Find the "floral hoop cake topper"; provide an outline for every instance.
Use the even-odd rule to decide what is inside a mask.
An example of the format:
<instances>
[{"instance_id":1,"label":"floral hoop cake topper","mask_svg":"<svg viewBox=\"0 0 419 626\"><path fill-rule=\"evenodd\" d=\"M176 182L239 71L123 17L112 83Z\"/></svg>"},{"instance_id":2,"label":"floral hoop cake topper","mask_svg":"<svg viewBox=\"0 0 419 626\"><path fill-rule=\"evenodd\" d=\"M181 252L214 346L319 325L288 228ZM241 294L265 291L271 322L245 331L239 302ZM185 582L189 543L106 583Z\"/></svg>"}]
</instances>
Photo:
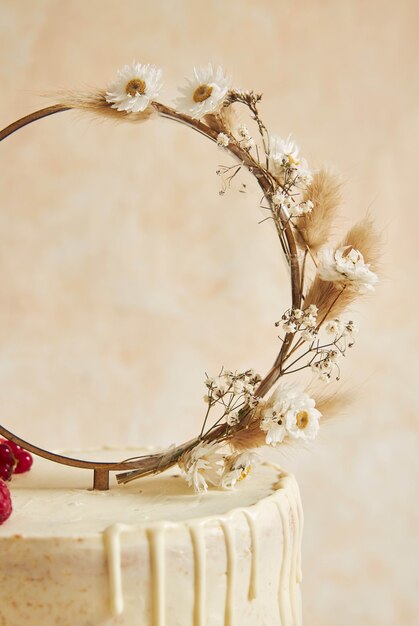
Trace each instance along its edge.
<instances>
[{"instance_id":1,"label":"floral hoop cake topper","mask_svg":"<svg viewBox=\"0 0 419 626\"><path fill-rule=\"evenodd\" d=\"M96 115L139 123L159 115L181 123L204 135L235 160L234 165L222 166L217 172L223 180L223 194L243 167L252 173L263 192L262 207L273 224L290 270L291 303L275 324L280 329L278 353L269 371L263 377L250 369L243 372L221 368L217 376L205 378L205 408L200 431L193 439L157 453L126 460L104 470L125 468L130 469L116 476L119 483L126 483L140 477L161 472L178 463L189 485L198 491L206 491L209 485L229 489L247 477L257 459L255 450L264 445L276 446L294 440L310 441L316 437L322 420L336 410L340 395L311 392L292 383L292 375L308 367L320 381L327 382L333 377L339 379L339 361L353 344L356 330L353 321L341 316L362 293L373 291L378 279L376 270L379 254L379 238L371 219L366 219L352 227L336 247L330 243L332 227L340 201L340 182L324 168L312 172L292 137L284 139L269 132L259 113L260 94L234 88L231 80L220 67L195 68L192 77L182 86L174 108L157 101L162 85L162 70L154 66L134 63L123 68L108 89L89 93L62 93L56 105L38 111L0 131L0 140L27 124L46 116L70 109L80 109ZM248 108L255 133L243 124L236 124L234 116L238 104Z\"/></svg>"}]
</instances>

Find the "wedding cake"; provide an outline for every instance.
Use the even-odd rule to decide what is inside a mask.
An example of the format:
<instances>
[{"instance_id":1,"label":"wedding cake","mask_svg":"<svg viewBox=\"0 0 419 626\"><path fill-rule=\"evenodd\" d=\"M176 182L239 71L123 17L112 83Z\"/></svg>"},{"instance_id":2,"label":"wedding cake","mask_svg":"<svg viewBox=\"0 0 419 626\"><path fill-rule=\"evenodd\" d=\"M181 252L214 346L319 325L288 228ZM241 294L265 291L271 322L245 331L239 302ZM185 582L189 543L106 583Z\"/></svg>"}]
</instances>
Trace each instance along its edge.
<instances>
[{"instance_id":1,"label":"wedding cake","mask_svg":"<svg viewBox=\"0 0 419 626\"><path fill-rule=\"evenodd\" d=\"M123 486L112 484L109 491L90 491L91 472L54 464L39 457L30 472L13 479L13 518L0 527L0 624L6 626L294 626L301 625L300 583L301 579L300 553L302 526L302 509L296 480L273 465L265 463L255 468L247 480L239 483L234 491L211 489L206 494L195 494L187 485L176 469ZM85 453L88 459L113 460L139 454L138 450L101 450ZM80 457L81 453L68 452L72 456Z\"/></svg>"}]
</instances>

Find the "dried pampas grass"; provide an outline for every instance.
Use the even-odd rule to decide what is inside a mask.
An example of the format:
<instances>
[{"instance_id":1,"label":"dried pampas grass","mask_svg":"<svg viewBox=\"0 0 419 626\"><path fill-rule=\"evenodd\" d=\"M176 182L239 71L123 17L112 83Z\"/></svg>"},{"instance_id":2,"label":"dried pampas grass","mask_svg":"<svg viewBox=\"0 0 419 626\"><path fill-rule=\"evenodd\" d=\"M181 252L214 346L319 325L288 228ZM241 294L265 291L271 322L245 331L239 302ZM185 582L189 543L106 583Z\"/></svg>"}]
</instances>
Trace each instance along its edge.
<instances>
[{"instance_id":1,"label":"dried pampas grass","mask_svg":"<svg viewBox=\"0 0 419 626\"><path fill-rule=\"evenodd\" d=\"M316 407L322 415L321 422L329 421L341 415L350 406L354 399L354 394L348 391L349 390L343 391L341 390L332 392L328 390L316 388L310 391L309 393L316 403Z\"/></svg>"},{"instance_id":2,"label":"dried pampas grass","mask_svg":"<svg viewBox=\"0 0 419 626\"><path fill-rule=\"evenodd\" d=\"M65 91L52 94L44 94L49 97L53 96L60 106L80 110L98 116L106 117L110 119L121 121L137 122L145 121L159 114L151 104L143 112L134 113L123 111L118 111L110 106L106 99L106 92L102 89L89 92L81 92Z\"/></svg>"},{"instance_id":3,"label":"dried pampas grass","mask_svg":"<svg viewBox=\"0 0 419 626\"><path fill-rule=\"evenodd\" d=\"M320 323L339 316L347 308L359 297L360 293L348 283L345 284L337 282L326 281L316 275L309 289L304 301L304 307L314 304L318 307L318 319ZM371 218L368 217L363 220L352 227L348 232L344 239L337 247L350 246L360 251L364 258L365 263L369 264L372 271L376 270L380 255L381 243L381 236L376 229L374 224Z\"/></svg>"},{"instance_id":4,"label":"dried pampas grass","mask_svg":"<svg viewBox=\"0 0 419 626\"><path fill-rule=\"evenodd\" d=\"M379 269L379 261L381 257L382 241L382 236L377 230L373 221L370 217L366 217L365 219L355 225L350 229L341 245L342 246L350 246L360 251L364 258L365 263L369 264L371 270L375 272Z\"/></svg>"},{"instance_id":5,"label":"dried pampas grass","mask_svg":"<svg viewBox=\"0 0 419 626\"><path fill-rule=\"evenodd\" d=\"M320 248L325 245L330 237L334 218L341 201L341 184L337 177L324 169L322 169L314 174L312 182L304 194L303 199L304 202L311 201L314 206L312 211L299 218L298 225L295 232L297 244L303 248L308 248L313 253L317 253Z\"/></svg>"},{"instance_id":6,"label":"dried pampas grass","mask_svg":"<svg viewBox=\"0 0 419 626\"><path fill-rule=\"evenodd\" d=\"M260 429L260 416L252 420L246 428L237 430L229 441L230 444L235 451L239 452L260 447L265 445L266 433Z\"/></svg>"}]
</instances>

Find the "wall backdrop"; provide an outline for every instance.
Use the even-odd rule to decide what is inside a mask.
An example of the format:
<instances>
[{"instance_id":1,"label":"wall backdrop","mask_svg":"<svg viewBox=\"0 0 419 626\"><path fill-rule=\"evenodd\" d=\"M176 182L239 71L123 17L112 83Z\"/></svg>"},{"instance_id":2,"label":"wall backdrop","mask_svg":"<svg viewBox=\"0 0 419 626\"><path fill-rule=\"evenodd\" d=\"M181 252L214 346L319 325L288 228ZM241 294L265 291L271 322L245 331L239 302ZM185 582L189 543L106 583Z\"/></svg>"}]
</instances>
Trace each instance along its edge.
<instances>
[{"instance_id":1,"label":"wall backdrop","mask_svg":"<svg viewBox=\"0 0 419 626\"><path fill-rule=\"evenodd\" d=\"M341 173L345 182L341 227L370 211L380 224L386 243L381 284L373 298L358 305L354 315L360 326L357 344L343 366L342 382L358 399L343 417L324 427L314 446L277 455L279 462L296 474L302 490L306 519L304 550L304 609L306 626L412 626L418 623L417 513L414 507L418 465L418 358L417 234L418 42L419 5L412 0L397 3L381 0L250 1L110 0L2 0L0 7L1 127L53 100L38 94L59 89L108 85L118 68L134 59L164 67L165 89L161 99L168 102L191 67L209 62L222 64L234 77L235 85L265 93L261 110L269 129L284 136L292 133L312 166L327 165ZM197 134L162 119L136 126L95 121L80 113L66 112L25 129L1 144L0 273L0 388L2 424L39 443L53 448L123 443L167 444L188 438L201 426L204 371L217 372L220 367L268 369L279 347L273 323L289 305L288 278L270 223L257 224L264 216L255 184L245 175L246 195L235 189L220 197L216 166L229 160Z\"/></svg>"}]
</instances>

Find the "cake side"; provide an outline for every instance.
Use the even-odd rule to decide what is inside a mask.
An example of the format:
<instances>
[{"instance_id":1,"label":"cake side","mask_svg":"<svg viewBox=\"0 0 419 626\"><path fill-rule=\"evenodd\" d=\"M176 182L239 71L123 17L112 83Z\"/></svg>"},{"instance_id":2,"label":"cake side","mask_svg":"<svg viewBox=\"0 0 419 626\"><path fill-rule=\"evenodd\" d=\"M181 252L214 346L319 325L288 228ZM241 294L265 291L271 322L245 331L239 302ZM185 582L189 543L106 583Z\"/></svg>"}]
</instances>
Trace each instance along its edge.
<instances>
[{"instance_id":1,"label":"cake side","mask_svg":"<svg viewBox=\"0 0 419 626\"><path fill-rule=\"evenodd\" d=\"M32 480L37 485L31 498L29 480L24 489L22 480L14 493L15 517L19 531L15 532L13 521L2 527L0 535L0 624L10 626L40 626L45 624L67 626L223 626L296 626L301 624L300 582L301 578L300 553L302 526L302 510L296 480L273 465L263 464L233 492L214 491L203 496L180 490L183 480L175 475L156 477L143 491L140 480L135 486L138 523L127 523L124 508L124 500L131 508L133 495L126 487L116 487L98 498L91 492L86 492L98 514L91 516L89 531L82 511L79 522L74 521L77 500L82 492L69 488L66 477L63 488L41 486L35 472ZM56 515L46 511L45 533L40 532L39 491L55 505ZM106 525L102 509L108 510L111 501L111 523ZM37 518L35 531L31 530L31 508L35 510ZM158 501L158 507L150 503L150 489ZM196 504L206 502L206 515L201 515L202 507ZM65 510L71 511L69 522L65 523ZM57 526L50 517L60 519ZM115 513L121 521L113 522Z\"/></svg>"}]
</instances>

